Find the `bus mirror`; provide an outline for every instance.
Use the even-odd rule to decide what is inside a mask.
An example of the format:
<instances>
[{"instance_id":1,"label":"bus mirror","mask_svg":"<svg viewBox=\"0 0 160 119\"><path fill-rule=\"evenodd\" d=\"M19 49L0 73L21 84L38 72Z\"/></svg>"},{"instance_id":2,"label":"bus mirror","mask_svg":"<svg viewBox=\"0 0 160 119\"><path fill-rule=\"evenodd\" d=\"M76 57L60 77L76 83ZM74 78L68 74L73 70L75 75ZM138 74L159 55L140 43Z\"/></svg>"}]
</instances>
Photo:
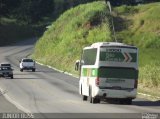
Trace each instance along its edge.
<instances>
[{"instance_id":1,"label":"bus mirror","mask_svg":"<svg viewBox=\"0 0 160 119\"><path fill-rule=\"evenodd\" d=\"M75 64L75 70L78 71L80 66L80 60L77 60Z\"/></svg>"}]
</instances>

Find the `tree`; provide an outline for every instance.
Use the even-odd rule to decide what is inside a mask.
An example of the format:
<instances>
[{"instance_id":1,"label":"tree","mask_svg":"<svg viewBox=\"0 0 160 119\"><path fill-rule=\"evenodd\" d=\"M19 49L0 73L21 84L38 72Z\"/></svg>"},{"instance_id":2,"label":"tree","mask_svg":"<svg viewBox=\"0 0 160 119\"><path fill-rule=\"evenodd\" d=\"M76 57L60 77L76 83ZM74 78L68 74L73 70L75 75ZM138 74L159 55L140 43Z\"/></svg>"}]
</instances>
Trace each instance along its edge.
<instances>
[{"instance_id":1,"label":"tree","mask_svg":"<svg viewBox=\"0 0 160 119\"><path fill-rule=\"evenodd\" d=\"M14 12L15 8L17 8L19 5L21 0L0 0L0 16L5 15L6 16Z\"/></svg>"}]
</instances>

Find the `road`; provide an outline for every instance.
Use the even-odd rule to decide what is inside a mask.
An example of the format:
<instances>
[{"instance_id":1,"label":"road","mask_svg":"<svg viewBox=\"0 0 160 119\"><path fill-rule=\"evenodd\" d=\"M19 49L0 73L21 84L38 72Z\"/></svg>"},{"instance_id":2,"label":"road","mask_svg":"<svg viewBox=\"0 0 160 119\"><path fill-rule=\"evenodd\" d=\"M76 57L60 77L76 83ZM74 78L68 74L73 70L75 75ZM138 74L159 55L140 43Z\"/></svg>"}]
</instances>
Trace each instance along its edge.
<instances>
[{"instance_id":1,"label":"road","mask_svg":"<svg viewBox=\"0 0 160 119\"><path fill-rule=\"evenodd\" d=\"M0 113L5 112L15 112L16 108L18 113L19 112L18 108L25 112L36 114L41 117L47 118L54 117L67 117L72 118L79 117L84 118L82 117L89 118L99 118L100 116L106 118L106 117L111 118L141 118L143 113L160 113L160 102L152 102L147 100L141 99L135 99L132 105L123 105L104 102L101 102L101 104L91 104L88 102L83 102L80 95L78 93L78 79L68 75L59 72L47 67L36 64L37 70L36 72L26 72L28 71L20 72L19 69L19 61L20 59L29 55L33 52L34 45L36 41L35 39L31 39L26 41L15 44L10 46L0 47L0 62L9 62L13 65L14 71L14 79L6 79L0 78L0 88L6 93L0 96ZM5 100L3 96L7 96L11 100ZM10 103L14 103L15 107ZM7 102L8 105L4 106ZM2 99L4 103L2 103Z\"/></svg>"}]
</instances>

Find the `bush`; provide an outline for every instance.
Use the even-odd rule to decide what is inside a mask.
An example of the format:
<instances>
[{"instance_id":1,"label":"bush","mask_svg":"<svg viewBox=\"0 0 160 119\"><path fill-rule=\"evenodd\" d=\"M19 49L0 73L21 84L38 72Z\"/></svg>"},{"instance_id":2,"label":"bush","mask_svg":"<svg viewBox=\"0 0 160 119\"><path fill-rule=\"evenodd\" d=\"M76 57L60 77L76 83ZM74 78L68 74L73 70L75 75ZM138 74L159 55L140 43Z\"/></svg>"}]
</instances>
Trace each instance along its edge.
<instances>
[{"instance_id":1,"label":"bush","mask_svg":"<svg viewBox=\"0 0 160 119\"><path fill-rule=\"evenodd\" d=\"M157 87L158 89L160 82L160 72L159 74L160 70L160 63L158 62L156 63L152 63L147 65L140 68L140 76L139 74L140 83L141 83L147 87L152 88L153 87Z\"/></svg>"}]
</instances>

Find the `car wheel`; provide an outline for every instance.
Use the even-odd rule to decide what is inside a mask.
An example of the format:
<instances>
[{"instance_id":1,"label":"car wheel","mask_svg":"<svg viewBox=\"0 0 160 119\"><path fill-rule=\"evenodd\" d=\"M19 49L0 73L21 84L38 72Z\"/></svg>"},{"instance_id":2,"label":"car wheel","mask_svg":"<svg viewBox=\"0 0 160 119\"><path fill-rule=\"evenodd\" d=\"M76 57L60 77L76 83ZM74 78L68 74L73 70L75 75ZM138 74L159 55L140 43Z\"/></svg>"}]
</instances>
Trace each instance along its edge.
<instances>
[{"instance_id":1,"label":"car wheel","mask_svg":"<svg viewBox=\"0 0 160 119\"><path fill-rule=\"evenodd\" d=\"M35 69L32 69L32 72L35 72Z\"/></svg>"},{"instance_id":2,"label":"car wheel","mask_svg":"<svg viewBox=\"0 0 160 119\"><path fill-rule=\"evenodd\" d=\"M21 72L23 72L23 69L20 69Z\"/></svg>"}]
</instances>

